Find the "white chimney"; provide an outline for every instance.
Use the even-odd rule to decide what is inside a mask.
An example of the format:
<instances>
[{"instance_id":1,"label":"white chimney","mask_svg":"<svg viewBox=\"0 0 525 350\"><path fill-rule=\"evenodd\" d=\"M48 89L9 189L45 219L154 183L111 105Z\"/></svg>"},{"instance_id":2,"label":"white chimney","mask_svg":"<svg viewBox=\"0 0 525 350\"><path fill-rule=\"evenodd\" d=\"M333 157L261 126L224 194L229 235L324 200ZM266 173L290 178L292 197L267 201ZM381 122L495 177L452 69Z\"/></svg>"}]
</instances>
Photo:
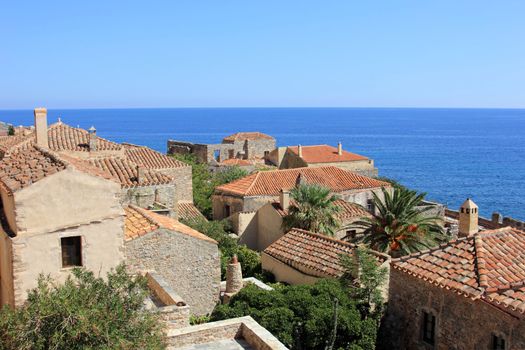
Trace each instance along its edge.
<instances>
[{"instance_id":1,"label":"white chimney","mask_svg":"<svg viewBox=\"0 0 525 350\"><path fill-rule=\"evenodd\" d=\"M298 156L301 157L302 157L302 146L300 145L298 145Z\"/></svg>"},{"instance_id":2,"label":"white chimney","mask_svg":"<svg viewBox=\"0 0 525 350\"><path fill-rule=\"evenodd\" d=\"M34 108L34 123L35 127L36 141L37 145L42 147L49 148L48 142L47 123L47 108Z\"/></svg>"},{"instance_id":3,"label":"white chimney","mask_svg":"<svg viewBox=\"0 0 525 350\"><path fill-rule=\"evenodd\" d=\"M96 130L94 126L90 126L92 127L89 129L88 128L89 136L89 150L92 152L97 151L97 137Z\"/></svg>"},{"instance_id":4,"label":"white chimney","mask_svg":"<svg viewBox=\"0 0 525 350\"><path fill-rule=\"evenodd\" d=\"M282 189L281 188L280 195L280 205L282 210L286 211L289 209L290 203L290 193L288 190Z\"/></svg>"},{"instance_id":5,"label":"white chimney","mask_svg":"<svg viewBox=\"0 0 525 350\"><path fill-rule=\"evenodd\" d=\"M136 170L137 168L137 182L140 184L146 181L145 174L145 169L142 167L138 165L137 164Z\"/></svg>"},{"instance_id":6,"label":"white chimney","mask_svg":"<svg viewBox=\"0 0 525 350\"><path fill-rule=\"evenodd\" d=\"M343 153L342 144L340 141L338 144L338 154L340 157Z\"/></svg>"}]
</instances>

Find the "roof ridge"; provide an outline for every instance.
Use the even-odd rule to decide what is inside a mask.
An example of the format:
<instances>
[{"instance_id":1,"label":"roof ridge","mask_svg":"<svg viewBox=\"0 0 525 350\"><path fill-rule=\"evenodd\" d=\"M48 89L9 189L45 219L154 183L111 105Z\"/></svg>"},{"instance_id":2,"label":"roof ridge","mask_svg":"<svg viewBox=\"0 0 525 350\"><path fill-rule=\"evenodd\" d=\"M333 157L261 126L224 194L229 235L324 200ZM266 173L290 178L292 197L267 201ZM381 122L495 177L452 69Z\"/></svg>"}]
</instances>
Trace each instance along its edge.
<instances>
[{"instance_id":1,"label":"roof ridge","mask_svg":"<svg viewBox=\"0 0 525 350\"><path fill-rule=\"evenodd\" d=\"M340 243L343 245L353 248L357 248L359 246L353 243L347 242L346 242L324 234L318 233L303 229L297 228L293 228L285 234L295 231L308 234L309 235L325 239L329 241L331 241L335 243Z\"/></svg>"},{"instance_id":2,"label":"roof ridge","mask_svg":"<svg viewBox=\"0 0 525 350\"><path fill-rule=\"evenodd\" d=\"M488 272L485 260L485 251L483 243L483 240L481 236L476 234L474 237L475 265L478 277L478 282L481 288L486 288L489 286L488 282L488 278L487 274Z\"/></svg>"},{"instance_id":3,"label":"roof ridge","mask_svg":"<svg viewBox=\"0 0 525 350\"><path fill-rule=\"evenodd\" d=\"M255 184L258 179L261 172L262 171L258 171L254 173L256 174L255 175L252 180L250 186L248 188L245 192L247 194L249 194L251 190Z\"/></svg>"},{"instance_id":4,"label":"roof ridge","mask_svg":"<svg viewBox=\"0 0 525 350\"><path fill-rule=\"evenodd\" d=\"M448 246L451 246L456 243L468 240L469 239L473 238L473 236L468 236L464 237L459 237L455 239L438 245L432 248L416 252L396 258L392 258L392 262L397 262L404 261L410 258L419 256L433 252L434 252Z\"/></svg>"}]
</instances>

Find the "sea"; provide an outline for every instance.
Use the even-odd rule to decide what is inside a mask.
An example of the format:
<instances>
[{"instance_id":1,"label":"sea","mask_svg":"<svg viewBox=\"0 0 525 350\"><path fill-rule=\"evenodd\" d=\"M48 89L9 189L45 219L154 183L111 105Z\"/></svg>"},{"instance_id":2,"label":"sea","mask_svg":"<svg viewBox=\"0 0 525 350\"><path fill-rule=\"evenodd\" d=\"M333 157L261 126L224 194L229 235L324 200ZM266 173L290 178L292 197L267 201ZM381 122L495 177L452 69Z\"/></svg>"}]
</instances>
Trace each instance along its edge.
<instances>
[{"instance_id":1,"label":"sea","mask_svg":"<svg viewBox=\"0 0 525 350\"><path fill-rule=\"evenodd\" d=\"M274 136L279 146L327 144L335 146L341 141L345 150L368 156L374 160L381 176L394 179L408 187L427 193L427 199L440 202L456 210L468 196L479 205L481 215L488 217L495 211L525 221L525 109L431 109L399 108L165 108L160 109L54 109L48 110L48 123L54 123L60 118L65 123L84 128L95 127L99 136L115 141L146 145L161 152L166 152L168 139L205 143L219 143L224 136L240 131L260 131ZM0 120L17 125L33 125L33 110L0 110Z\"/></svg>"}]
</instances>

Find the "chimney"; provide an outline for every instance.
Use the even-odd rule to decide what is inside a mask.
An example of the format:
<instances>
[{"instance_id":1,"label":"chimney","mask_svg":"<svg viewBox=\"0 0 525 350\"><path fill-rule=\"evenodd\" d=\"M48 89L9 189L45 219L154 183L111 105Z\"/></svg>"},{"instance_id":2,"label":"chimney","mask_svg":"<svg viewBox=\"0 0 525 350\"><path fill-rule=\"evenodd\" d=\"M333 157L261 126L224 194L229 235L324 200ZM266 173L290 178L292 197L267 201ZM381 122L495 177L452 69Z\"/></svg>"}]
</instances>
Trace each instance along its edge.
<instances>
[{"instance_id":1,"label":"chimney","mask_svg":"<svg viewBox=\"0 0 525 350\"><path fill-rule=\"evenodd\" d=\"M235 254L227 266L226 277L226 289L224 295L224 299L223 301L226 305L232 297L242 289L244 285L243 281L241 265L238 261L238 259Z\"/></svg>"},{"instance_id":2,"label":"chimney","mask_svg":"<svg viewBox=\"0 0 525 350\"><path fill-rule=\"evenodd\" d=\"M301 159L302 157L302 146L300 145L298 145L298 155Z\"/></svg>"},{"instance_id":3,"label":"chimney","mask_svg":"<svg viewBox=\"0 0 525 350\"><path fill-rule=\"evenodd\" d=\"M466 198L468 199L462 204L460 208L459 219L459 237L466 237L474 234L479 231L478 220L478 207L470 198Z\"/></svg>"},{"instance_id":4,"label":"chimney","mask_svg":"<svg viewBox=\"0 0 525 350\"><path fill-rule=\"evenodd\" d=\"M497 212L493 212L491 217L491 221L496 224L501 224L502 222L502 216L501 214Z\"/></svg>"},{"instance_id":5,"label":"chimney","mask_svg":"<svg viewBox=\"0 0 525 350\"><path fill-rule=\"evenodd\" d=\"M280 195L280 205L282 210L286 211L289 209L290 203L290 193L288 190L282 189L281 188Z\"/></svg>"},{"instance_id":6,"label":"chimney","mask_svg":"<svg viewBox=\"0 0 525 350\"><path fill-rule=\"evenodd\" d=\"M340 157L343 153L342 144L340 141L338 144L338 154Z\"/></svg>"},{"instance_id":7,"label":"chimney","mask_svg":"<svg viewBox=\"0 0 525 350\"><path fill-rule=\"evenodd\" d=\"M88 129L89 135L89 148L90 152L97 151L97 141L96 128L93 126L92 126Z\"/></svg>"},{"instance_id":8,"label":"chimney","mask_svg":"<svg viewBox=\"0 0 525 350\"><path fill-rule=\"evenodd\" d=\"M136 170L137 168L137 181L139 184L144 182L146 180L145 177L145 169L142 167L138 165L137 164Z\"/></svg>"},{"instance_id":9,"label":"chimney","mask_svg":"<svg viewBox=\"0 0 525 350\"><path fill-rule=\"evenodd\" d=\"M36 141L37 145L42 147L49 148L48 142L47 123L47 108L34 108L34 121L36 137Z\"/></svg>"}]
</instances>

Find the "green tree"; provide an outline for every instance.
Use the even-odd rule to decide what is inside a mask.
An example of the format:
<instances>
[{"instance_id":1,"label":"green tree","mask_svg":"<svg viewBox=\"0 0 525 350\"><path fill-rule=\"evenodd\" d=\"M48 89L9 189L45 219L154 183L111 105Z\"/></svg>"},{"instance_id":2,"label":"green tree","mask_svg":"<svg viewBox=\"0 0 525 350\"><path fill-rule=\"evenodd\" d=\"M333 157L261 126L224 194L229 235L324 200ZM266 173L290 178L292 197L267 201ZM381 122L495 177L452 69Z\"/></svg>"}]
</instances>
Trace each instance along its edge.
<instances>
[{"instance_id":1,"label":"green tree","mask_svg":"<svg viewBox=\"0 0 525 350\"><path fill-rule=\"evenodd\" d=\"M15 129L13 125L9 125L8 128L8 135L11 136L15 135Z\"/></svg>"},{"instance_id":2,"label":"green tree","mask_svg":"<svg viewBox=\"0 0 525 350\"><path fill-rule=\"evenodd\" d=\"M282 226L285 231L295 228L303 229L332 236L339 227L341 223L337 216L341 209L334 202L340 198L336 195L332 195L329 189L316 184L307 184L297 186L291 190L291 194L292 202L288 211L288 215L284 217Z\"/></svg>"},{"instance_id":3,"label":"green tree","mask_svg":"<svg viewBox=\"0 0 525 350\"><path fill-rule=\"evenodd\" d=\"M382 198L373 192L373 200L376 210L372 217L362 218L351 226L363 229L362 242L368 245L371 249L389 254L393 256L401 256L432 247L445 239L444 231L441 218L430 213L433 207L423 203L425 195L402 187L393 186L391 194L388 189L382 188Z\"/></svg>"},{"instance_id":4,"label":"green tree","mask_svg":"<svg viewBox=\"0 0 525 350\"><path fill-rule=\"evenodd\" d=\"M6 306L0 311L0 349L160 349L164 348L162 329L162 325L157 316L143 309L143 301L148 292L145 277L131 277L125 270L124 266L119 266L116 270L108 273L107 280L95 277L93 273L84 269L76 268L72 271L72 275L62 284L58 284L49 277L40 276L37 287L29 292L27 302L22 306L13 310Z\"/></svg>"}]
</instances>

